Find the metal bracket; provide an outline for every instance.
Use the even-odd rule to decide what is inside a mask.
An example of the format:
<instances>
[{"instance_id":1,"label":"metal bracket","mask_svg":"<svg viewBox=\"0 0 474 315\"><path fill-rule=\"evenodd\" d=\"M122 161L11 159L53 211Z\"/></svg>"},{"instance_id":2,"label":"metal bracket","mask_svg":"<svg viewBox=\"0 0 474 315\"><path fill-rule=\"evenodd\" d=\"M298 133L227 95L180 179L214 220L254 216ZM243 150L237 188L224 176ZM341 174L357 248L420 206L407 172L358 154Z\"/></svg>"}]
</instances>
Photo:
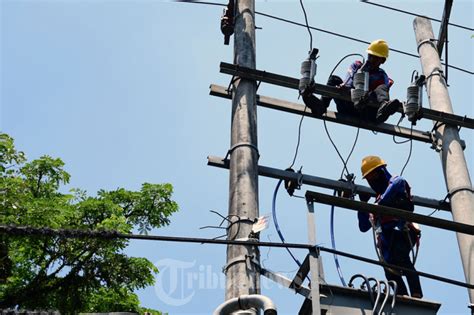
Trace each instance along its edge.
<instances>
[{"instance_id":1,"label":"metal bracket","mask_svg":"<svg viewBox=\"0 0 474 315\"><path fill-rule=\"evenodd\" d=\"M240 147L245 147L243 146L249 147L255 150L257 154L259 160L260 156L259 151L257 147L255 145L248 142L242 142L236 144L229 149L224 159L225 160L232 154L234 150Z\"/></svg>"},{"instance_id":2,"label":"metal bracket","mask_svg":"<svg viewBox=\"0 0 474 315\"><path fill-rule=\"evenodd\" d=\"M460 186L462 187L457 187L450 190L449 189L448 196L450 199L454 196L453 195L461 191L471 191L469 192L474 193L474 191L473 187L469 186Z\"/></svg>"},{"instance_id":3,"label":"metal bracket","mask_svg":"<svg viewBox=\"0 0 474 315\"><path fill-rule=\"evenodd\" d=\"M227 229L231 228L234 224L242 222L255 223L258 219L256 218L252 219L248 217L244 216L240 216L235 220L229 219L230 222L227 228Z\"/></svg>"},{"instance_id":4,"label":"metal bracket","mask_svg":"<svg viewBox=\"0 0 474 315\"><path fill-rule=\"evenodd\" d=\"M247 262L254 264L259 270L261 268L260 265L260 264L257 260L253 259L256 258L252 255L239 255L241 256L237 256L230 260L227 264L223 266L222 271L225 275L227 271L232 265L239 263L246 263L247 265Z\"/></svg>"},{"instance_id":5,"label":"metal bracket","mask_svg":"<svg viewBox=\"0 0 474 315\"><path fill-rule=\"evenodd\" d=\"M442 149L442 140L440 136L439 135L438 130L441 126L446 125L446 126L448 125L443 122L436 122L432 129L430 133L430 136L432 140L432 144L430 148L435 150L436 152L440 152ZM466 147L466 144L464 140L460 139L459 142L461 146L461 147L464 151Z\"/></svg>"},{"instance_id":6,"label":"metal bracket","mask_svg":"<svg viewBox=\"0 0 474 315\"><path fill-rule=\"evenodd\" d=\"M444 72L443 70L437 67L435 68L434 68L432 72L427 76L425 80L425 84L432 76L438 75L444 79L446 82L446 76L445 78Z\"/></svg>"},{"instance_id":7,"label":"metal bracket","mask_svg":"<svg viewBox=\"0 0 474 315\"><path fill-rule=\"evenodd\" d=\"M436 39L427 39L423 40L418 44L417 49L418 54L419 52L420 47L424 44L429 43L438 51L438 49L436 45L433 43L439 41Z\"/></svg>"}]
</instances>

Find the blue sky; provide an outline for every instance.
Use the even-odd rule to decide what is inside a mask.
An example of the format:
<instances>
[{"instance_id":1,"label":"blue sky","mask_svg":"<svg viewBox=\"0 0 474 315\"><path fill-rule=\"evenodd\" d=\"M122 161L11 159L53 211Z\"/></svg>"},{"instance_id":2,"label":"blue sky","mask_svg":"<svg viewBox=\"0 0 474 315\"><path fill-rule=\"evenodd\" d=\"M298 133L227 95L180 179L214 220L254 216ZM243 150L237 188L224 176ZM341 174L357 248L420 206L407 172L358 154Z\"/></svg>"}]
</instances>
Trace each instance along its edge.
<instances>
[{"instance_id":1,"label":"blue sky","mask_svg":"<svg viewBox=\"0 0 474 315\"><path fill-rule=\"evenodd\" d=\"M0 129L15 138L17 145L31 160L45 154L62 158L73 178L67 188L80 187L93 194L100 189L139 189L142 182L171 183L176 187L174 197L181 209L173 218L170 226L152 233L179 236L214 237L221 231L199 230L201 226L219 223L221 219L208 210L227 214L228 190L228 171L206 166L207 155L224 156L230 144L230 101L208 96L210 83L228 86L230 77L219 73L220 61L232 62L233 46L224 46L219 27L221 7L146 0L62 0L0 0L0 96ZM143 305L176 314L208 314L224 300L224 287L218 283L225 263L225 247L213 245L135 242L126 251L131 255L146 257L162 267L158 285L138 292ZM366 40L385 38L393 48L417 53L411 16L378 8L353 0L339 1L305 1L310 25ZM257 68L298 78L300 64L307 54L309 39L306 29L257 16ZM260 164L285 169L291 162L296 144L299 116L258 108L258 127ZM305 118L302 128L301 144L296 166L303 166L304 173L338 180L342 166L324 131L322 121ZM424 226L417 269L449 278L464 280L455 233ZM439 155L423 143L413 143L413 154L404 174L416 195L442 200L446 193ZM364 184L359 175L360 160L366 155L378 154L386 160L392 173L399 173L408 156L409 144L396 145L389 136L362 130L348 168L357 175L356 183ZM313 46L320 49L316 81L323 84L334 65L346 54L365 51L366 45L313 31ZM341 209L336 211L336 237L338 249L376 259L370 233L359 233L355 213ZM306 242L305 204L301 199L291 198L281 191L278 197L279 222L288 242ZM442 302L441 314L467 314L468 295L465 289L421 278L426 299ZM450 95L456 114L473 117L473 76L451 69L449 73ZM395 81L391 93L394 98L404 99L412 71L421 69L419 60L392 52L384 68ZM449 63L472 71L474 67L472 32L450 27ZM257 1L256 10L301 22L304 18L298 1ZM289 291L268 283L262 293L275 300L282 314L295 314L303 300ZM441 18L444 2L434 1L379 1L395 7ZM267 268L280 271L295 270L294 262L283 249L262 249L262 259ZM348 154L356 132L354 128L327 123L331 134L344 156ZM316 205L317 241L324 246L330 247L329 206ZM358 272L384 279L382 268L340 258L346 280ZM473 2L459 0L453 4L451 22L473 27ZM269 213L276 180L259 178L259 201L261 214ZM260 94L298 103L296 91L263 84L259 88ZM472 131L461 129L460 135L467 143L465 154L471 173L474 166ZM340 284L330 255L323 255L327 283ZM278 236L272 226L261 235L262 240L278 241ZM425 131L432 128L431 121L420 121L415 128ZM352 59L348 59L335 71L342 76ZM451 219L450 213L435 213L436 217ZM301 194L308 189L332 193L305 185ZM429 214L430 210L418 207L417 213ZM433 22L434 34L438 35L439 23ZM295 251L301 260L305 252ZM388 121L396 124L397 116Z\"/></svg>"}]
</instances>

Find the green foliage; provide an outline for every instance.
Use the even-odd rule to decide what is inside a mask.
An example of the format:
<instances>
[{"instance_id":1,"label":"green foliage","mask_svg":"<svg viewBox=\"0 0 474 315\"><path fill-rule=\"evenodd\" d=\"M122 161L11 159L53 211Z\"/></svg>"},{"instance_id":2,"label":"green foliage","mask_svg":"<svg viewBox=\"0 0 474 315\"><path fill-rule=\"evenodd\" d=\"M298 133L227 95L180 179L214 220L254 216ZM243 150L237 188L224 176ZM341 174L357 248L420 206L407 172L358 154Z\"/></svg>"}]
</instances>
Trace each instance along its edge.
<instances>
[{"instance_id":1,"label":"green foliage","mask_svg":"<svg viewBox=\"0 0 474 315\"><path fill-rule=\"evenodd\" d=\"M156 267L145 258L128 257L123 252L129 241L122 239L112 240L90 239L66 239L58 237L17 237L0 235L0 308L13 307L36 309L57 309L64 313L117 311L143 312L133 291L153 284ZM121 188L111 191L100 190L96 197L87 196L85 191L73 188L68 195L60 192L61 185L69 183L70 175L63 169L64 164L60 159L44 156L28 163L23 152L16 151L13 139L5 134L0 134L0 224L12 224L54 228L109 229L130 234L135 227L142 233L170 224L169 217L178 210L177 204L171 200L173 190L171 184L143 184L140 191L131 191Z\"/></svg>"}]
</instances>

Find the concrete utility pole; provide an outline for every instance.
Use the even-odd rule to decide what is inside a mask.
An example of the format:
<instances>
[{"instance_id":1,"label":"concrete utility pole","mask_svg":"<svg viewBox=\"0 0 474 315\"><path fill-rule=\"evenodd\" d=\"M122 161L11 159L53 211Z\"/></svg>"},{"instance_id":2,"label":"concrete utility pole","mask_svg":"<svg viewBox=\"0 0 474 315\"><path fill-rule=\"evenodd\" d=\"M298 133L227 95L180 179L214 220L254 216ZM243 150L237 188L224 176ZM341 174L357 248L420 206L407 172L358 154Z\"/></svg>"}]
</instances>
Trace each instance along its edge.
<instances>
[{"instance_id":1,"label":"concrete utility pole","mask_svg":"<svg viewBox=\"0 0 474 315\"><path fill-rule=\"evenodd\" d=\"M252 220L259 216L258 203L258 164L257 131L256 94L256 84L254 80L241 79L236 77L233 84L231 134L230 180L229 197L229 220L234 222L228 232L228 239L236 239L249 237L253 225ZM248 246L228 245L227 250L227 264L225 268L226 276L226 300L246 294L260 294L260 276L254 263L260 261L259 249L254 246ZM255 0L235 0L234 64L255 69L256 65L255 30Z\"/></svg>"},{"instance_id":2,"label":"concrete utility pole","mask_svg":"<svg viewBox=\"0 0 474 315\"><path fill-rule=\"evenodd\" d=\"M457 126L451 125L438 124L437 134L442 144L440 155L447 189L451 196L451 203L452 213L454 221L471 225L474 225L474 196L471 182L466 162L458 133ZM426 88L431 108L442 112L453 113L452 105L448 92L446 83L442 73L442 66L440 62L437 46L430 21L428 19L417 17L414 21L414 27L418 49L424 74L427 78ZM464 270L466 282L470 283L474 283L474 236L460 233L457 233L457 238ZM474 303L474 290L468 290L470 303Z\"/></svg>"}]
</instances>

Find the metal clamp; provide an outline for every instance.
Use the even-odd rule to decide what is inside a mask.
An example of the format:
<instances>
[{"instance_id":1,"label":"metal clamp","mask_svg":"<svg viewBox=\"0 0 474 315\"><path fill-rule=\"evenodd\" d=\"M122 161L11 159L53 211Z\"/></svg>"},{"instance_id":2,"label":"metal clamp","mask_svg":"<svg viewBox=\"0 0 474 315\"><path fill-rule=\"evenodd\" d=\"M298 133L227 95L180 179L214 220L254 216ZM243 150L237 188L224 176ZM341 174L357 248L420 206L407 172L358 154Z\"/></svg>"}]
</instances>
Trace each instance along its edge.
<instances>
[{"instance_id":1,"label":"metal clamp","mask_svg":"<svg viewBox=\"0 0 474 315\"><path fill-rule=\"evenodd\" d=\"M235 257L229 261L228 261L226 265L223 266L222 271L225 275L229 268L235 264L240 263L246 263L247 265L247 261L255 265L255 267L260 268L260 263L253 258L256 258L252 255L241 255Z\"/></svg>"},{"instance_id":2,"label":"metal clamp","mask_svg":"<svg viewBox=\"0 0 474 315\"><path fill-rule=\"evenodd\" d=\"M259 160L260 156L259 151L257 147L255 145L248 142L242 142L236 144L229 149L224 159L225 160L232 154L234 150L240 147L245 147L243 146L249 147L255 150L257 154Z\"/></svg>"},{"instance_id":3,"label":"metal clamp","mask_svg":"<svg viewBox=\"0 0 474 315\"><path fill-rule=\"evenodd\" d=\"M432 76L439 75L441 77L445 80L446 80L446 78L443 70L437 67L435 67L430 74L426 77L425 82L427 82Z\"/></svg>"},{"instance_id":4,"label":"metal clamp","mask_svg":"<svg viewBox=\"0 0 474 315\"><path fill-rule=\"evenodd\" d=\"M252 223L252 224L256 222L258 219L256 218L252 219L248 217L242 216L238 216L237 220L233 220L231 219L229 220L230 222L226 229L230 229L234 224L242 222Z\"/></svg>"},{"instance_id":5,"label":"metal clamp","mask_svg":"<svg viewBox=\"0 0 474 315\"><path fill-rule=\"evenodd\" d=\"M438 51L438 49L436 45L435 46L434 42L439 40L436 39L427 39L423 40L418 44L417 49L418 54L419 52L420 47L424 44L429 43Z\"/></svg>"},{"instance_id":6,"label":"metal clamp","mask_svg":"<svg viewBox=\"0 0 474 315\"><path fill-rule=\"evenodd\" d=\"M461 191L471 191L469 192L474 193L474 189L470 186L462 186L454 188L450 190L449 189L448 196L450 199L457 193Z\"/></svg>"}]
</instances>

